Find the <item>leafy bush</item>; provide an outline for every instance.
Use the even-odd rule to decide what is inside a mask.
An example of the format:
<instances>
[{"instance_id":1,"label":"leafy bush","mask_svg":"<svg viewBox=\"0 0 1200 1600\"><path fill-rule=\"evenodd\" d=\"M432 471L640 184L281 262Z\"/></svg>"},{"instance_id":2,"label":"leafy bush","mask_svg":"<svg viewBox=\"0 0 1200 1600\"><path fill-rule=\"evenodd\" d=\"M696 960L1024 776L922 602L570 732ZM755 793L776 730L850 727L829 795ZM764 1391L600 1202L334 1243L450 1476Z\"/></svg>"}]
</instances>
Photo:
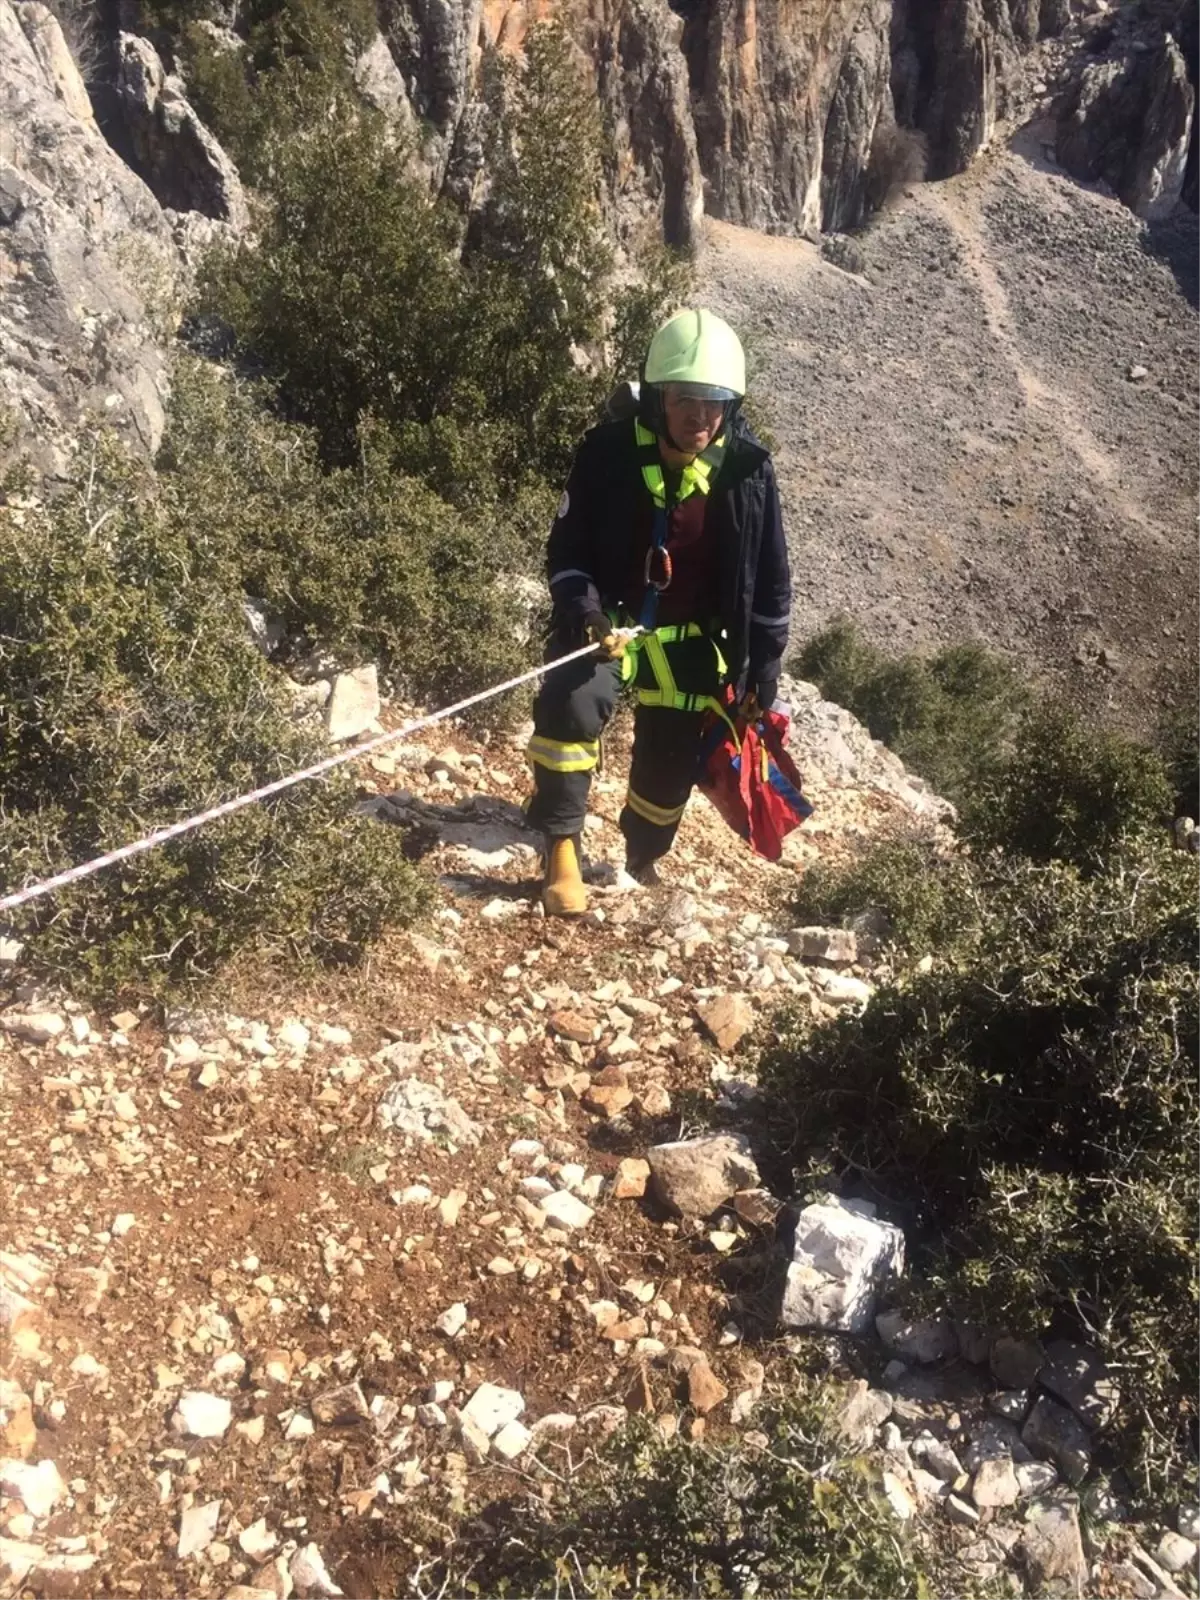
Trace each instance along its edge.
<instances>
[{"instance_id":1,"label":"leafy bush","mask_svg":"<svg viewBox=\"0 0 1200 1600\"><path fill-rule=\"evenodd\" d=\"M324 458L339 465L355 458L358 424L369 413L392 430L410 470L460 507L498 500L531 483L561 480L582 430L597 418L603 397L687 283L688 268L657 250L643 257L650 274L636 287L618 290L598 204L601 130L565 32L556 24L541 24L529 33L523 69L495 60L490 70L490 199L464 233L463 219L446 203L432 201L383 119L322 74L285 61L267 89L289 100L281 131L268 123L256 143L256 173L268 200L260 238L215 263L208 277L206 303L232 324L245 350L277 379L284 407L317 430Z\"/></svg>"},{"instance_id":2,"label":"leafy bush","mask_svg":"<svg viewBox=\"0 0 1200 1600\"><path fill-rule=\"evenodd\" d=\"M861 1016L817 1029L787 1021L761 1069L797 1152L818 1144L914 1218L928 1242L926 1280L943 1303L994 1328L1039 1331L1059 1319L1098 1343L1117 1367L1123 1393L1120 1425L1137 1441L1143 1486L1150 1487L1197 1412L1195 1256L1197 1096L1196 874L1194 861L1144 837L1130 840L1089 877L1068 863L991 859L976 886L982 908L948 963L879 992Z\"/></svg>"},{"instance_id":3,"label":"leafy bush","mask_svg":"<svg viewBox=\"0 0 1200 1600\"><path fill-rule=\"evenodd\" d=\"M51 507L0 511L0 679L0 882L11 885L41 877L317 759L323 744L295 723L278 680L247 640L239 593L227 585L222 563L192 535L187 506L154 496L129 465L100 449L71 492ZM352 815L353 784L337 775L320 784L308 783L37 902L12 916L10 925L40 967L95 993L112 994L126 985L150 992L206 976L237 950L264 941L324 959L353 960L388 922L412 919L427 893L403 856L399 834Z\"/></svg>"},{"instance_id":4,"label":"leafy bush","mask_svg":"<svg viewBox=\"0 0 1200 1600\"><path fill-rule=\"evenodd\" d=\"M1003 760L983 769L963 799L959 832L977 848L1001 849L1040 861L1067 860L1086 870L1096 868L1124 834L1161 825L1171 816L1172 786L1160 755L1118 734L1084 725L1071 710L1046 703L1034 709L1021 723L1012 748Z\"/></svg>"},{"instance_id":5,"label":"leafy bush","mask_svg":"<svg viewBox=\"0 0 1200 1600\"><path fill-rule=\"evenodd\" d=\"M944 647L928 657L913 652L894 658L870 644L847 618L838 618L806 644L792 663L794 672L817 683L823 695L852 711L880 739L943 795L957 803L977 784L979 774L998 759L1013 733L1028 694L1008 664L979 644L969 643Z\"/></svg>"},{"instance_id":6,"label":"leafy bush","mask_svg":"<svg viewBox=\"0 0 1200 1600\"><path fill-rule=\"evenodd\" d=\"M849 925L864 917L871 926L883 918L880 934L902 951L917 957L936 950L941 955L980 919L980 904L977 879L966 859L925 838L883 836L874 838L858 858L847 863L817 862L803 874L790 909L800 924Z\"/></svg>"},{"instance_id":7,"label":"leafy bush","mask_svg":"<svg viewBox=\"0 0 1200 1600\"><path fill-rule=\"evenodd\" d=\"M663 1597L728 1594L914 1596L932 1593L925 1573L879 1497L863 1463L841 1459L806 1384L793 1398L755 1420L767 1439L765 1448L752 1448L737 1440L712 1446L663 1441L651 1423L636 1421L617 1432L589 1465L568 1480L549 1506L537 1499L491 1508L486 1518L459 1530L446 1579L456 1592L533 1596L583 1592L602 1597L645 1594Z\"/></svg>"},{"instance_id":8,"label":"leafy bush","mask_svg":"<svg viewBox=\"0 0 1200 1600\"><path fill-rule=\"evenodd\" d=\"M394 464L399 451L385 428L368 422L361 431L357 464L343 469L323 469L313 433L269 414L263 393L198 360L177 362L169 428L159 462L163 496L192 544L230 590L252 595L288 626L294 652L316 644L343 660L375 660L394 683L413 695L457 698L513 674L527 661L530 627L515 589L530 548L550 516L546 498L530 494L502 509L485 505L473 515L455 509Z\"/></svg>"}]
</instances>

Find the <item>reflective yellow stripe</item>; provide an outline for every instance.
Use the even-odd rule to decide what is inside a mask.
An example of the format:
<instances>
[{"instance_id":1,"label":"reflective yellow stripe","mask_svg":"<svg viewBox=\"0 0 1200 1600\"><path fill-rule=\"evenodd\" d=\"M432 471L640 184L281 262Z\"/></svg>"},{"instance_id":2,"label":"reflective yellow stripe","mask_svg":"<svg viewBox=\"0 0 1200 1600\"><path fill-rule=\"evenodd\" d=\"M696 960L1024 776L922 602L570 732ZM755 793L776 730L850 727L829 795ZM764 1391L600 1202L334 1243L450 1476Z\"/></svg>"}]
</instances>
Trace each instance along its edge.
<instances>
[{"instance_id":1,"label":"reflective yellow stripe","mask_svg":"<svg viewBox=\"0 0 1200 1600\"><path fill-rule=\"evenodd\" d=\"M643 638L643 649L647 659L661 698L657 703L674 704L677 698L678 690L663 644L656 634L649 634Z\"/></svg>"},{"instance_id":2,"label":"reflective yellow stripe","mask_svg":"<svg viewBox=\"0 0 1200 1600\"><path fill-rule=\"evenodd\" d=\"M682 469L678 500L684 500L694 493L709 494L711 476L719 465L725 452L726 440L724 435L710 443L703 454L695 458ZM643 480L657 509L666 509L666 487L661 461L657 460L642 465ZM637 444L642 447L657 446L656 435L641 423L640 419L635 419L635 435Z\"/></svg>"},{"instance_id":3,"label":"reflective yellow stripe","mask_svg":"<svg viewBox=\"0 0 1200 1600\"><path fill-rule=\"evenodd\" d=\"M596 766L599 752L599 742L570 742L556 741L534 734L526 748L526 756L530 763L558 772L590 771Z\"/></svg>"},{"instance_id":4,"label":"reflective yellow stripe","mask_svg":"<svg viewBox=\"0 0 1200 1600\"><path fill-rule=\"evenodd\" d=\"M681 819L686 808L686 801L677 807L671 808L659 807L639 796L631 788L627 791L626 805L639 816L655 825L662 826L672 826Z\"/></svg>"}]
</instances>

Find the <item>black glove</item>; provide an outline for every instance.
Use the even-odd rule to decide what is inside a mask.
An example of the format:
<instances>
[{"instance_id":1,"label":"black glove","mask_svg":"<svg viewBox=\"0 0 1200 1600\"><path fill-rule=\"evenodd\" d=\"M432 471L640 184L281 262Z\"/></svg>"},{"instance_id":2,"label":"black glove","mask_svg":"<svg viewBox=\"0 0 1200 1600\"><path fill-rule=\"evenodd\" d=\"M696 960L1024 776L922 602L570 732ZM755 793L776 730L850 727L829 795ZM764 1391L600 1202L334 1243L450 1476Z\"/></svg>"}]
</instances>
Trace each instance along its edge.
<instances>
[{"instance_id":1,"label":"black glove","mask_svg":"<svg viewBox=\"0 0 1200 1600\"><path fill-rule=\"evenodd\" d=\"M778 694L778 673L773 676L764 675L748 686L755 695L759 709L763 711L768 710L773 706Z\"/></svg>"},{"instance_id":2,"label":"black glove","mask_svg":"<svg viewBox=\"0 0 1200 1600\"><path fill-rule=\"evenodd\" d=\"M599 653L602 659L617 661L624 655L627 641L618 637L612 621L604 612L589 612L584 620L584 630L587 640L600 646Z\"/></svg>"}]
</instances>

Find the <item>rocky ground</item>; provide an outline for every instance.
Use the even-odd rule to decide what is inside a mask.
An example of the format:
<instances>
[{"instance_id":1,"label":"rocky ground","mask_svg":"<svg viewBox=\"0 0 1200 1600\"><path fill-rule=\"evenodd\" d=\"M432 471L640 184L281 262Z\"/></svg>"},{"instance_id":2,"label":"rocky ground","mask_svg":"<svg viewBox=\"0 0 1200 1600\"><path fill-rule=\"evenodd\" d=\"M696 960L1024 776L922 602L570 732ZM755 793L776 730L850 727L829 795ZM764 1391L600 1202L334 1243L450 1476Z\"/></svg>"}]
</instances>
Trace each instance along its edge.
<instances>
[{"instance_id":1,"label":"rocky ground","mask_svg":"<svg viewBox=\"0 0 1200 1600\"><path fill-rule=\"evenodd\" d=\"M534 895L535 848L516 804L526 786L515 744L486 749L408 744L374 760L364 788L439 869L444 893L432 936L415 934L386 945L368 971L306 989L278 988L256 970L221 1008L201 1014L93 1016L34 995L11 996L0 1060L7 1183L0 1198L6 1356L0 1402L8 1460L0 1493L0 1592L219 1593L244 1580L321 1593L319 1581L256 1575L266 1559L317 1543L338 1583L355 1595L395 1592L414 1556L375 1554L378 1513L423 1487L441 1505L485 1469L450 1420L482 1382L520 1391L523 1425L624 1400L630 1349L650 1331L717 1350L732 1311L715 1278L720 1255L638 1201L646 1176L636 1162L616 1188L622 1157L689 1130L689 1102L712 1097L735 1069L699 1018L730 986L781 984L817 1010L843 1001L821 987L855 980L795 965L771 939L770 892L785 875L747 855L706 805L693 808L677 851L678 886L634 896L600 888L587 926L547 925ZM932 807L842 714L809 701L808 724L826 737L825 780L813 770L814 799L829 797L794 859ZM597 877L614 876L619 785L601 778L587 836ZM736 1044L756 1013L740 993L725 1044ZM874 778L834 800L832 787L866 764ZM318 1396L349 1385L341 1400L333 1423ZM736 1348L718 1362L734 1384Z\"/></svg>"},{"instance_id":2,"label":"rocky ground","mask_svg":"<svg viewBox=\"0 0 1200 1600\"><path fill-rule=\"evenodd\" d=\"M797 746L817 813L778 867L749 856L703 800L691 806L663 888L630 892L615 884L621 784L612 770L598 781L586 837L598 886L583 925L547 924L535 897L535 848L516 803L526 787L516 740L477 745L457 733L376 756L364 772L364 803L407 831L441 885L432 931L390 939L367 970L301 985L249 970L204 1010L96 1015L30 992L10 994L0 1024L0 1106L6 1180L0 1202L0 1594L270 1597L426 1593L422 1572L461 1508L517 1493L553 1494L609 1429L637 1409L697 1442L737 1432L753 1441L756 1406L787 1377L798 1339L780 1323L780 1268L789 1247L788 1176L754 1164L761 1137L749 1064L778 1000L822 1016L862 1003L879 972L852 938L793 930L785 893L798 864L849 850L886 827L938 828L942 807L849 717L793 683ZM965 1582L992 1579L1011 1589L1056 1573L1114 1595L1194 1592L1194 1517L1165 1529L1120 1529L1101 1503L1082 1545L1074 1484L1089 1465L1100 1375L1062 1353L1004 1349L942 1322L914 1329L893 1318L867 1383L829 1390L848 1454L870 1451L892 1513L956 1562ZM789 1303L837 1285L794 1266ZM820 1251L820 1207L803 1212L795 1235ZM847 1379L863 1360L836 1340L825 1357ZM726 1142L665 1151L717 1123Z\"/></svg>"},{"instance_id":3,"label":"rocky ground","mask_svg":"<svg viewBox=\"0 0 1200 1600\"><path fill-rule=\"evenodd\" d=\"M822 243L768 238L712 221L701 283L711 303L750 333L759 413L773 435L796 569L796 636L815 630L837 612L848 612L879 644L900 649L969 637L985 640L1081 703L1143 732L1153 724L1161 701L1194 694L1197 623L1197 221L1190 211L1151 225L1053 167L1053 124L1034 121L955 179L913 188L864 235Z\"/></svg>"}]
</instances>

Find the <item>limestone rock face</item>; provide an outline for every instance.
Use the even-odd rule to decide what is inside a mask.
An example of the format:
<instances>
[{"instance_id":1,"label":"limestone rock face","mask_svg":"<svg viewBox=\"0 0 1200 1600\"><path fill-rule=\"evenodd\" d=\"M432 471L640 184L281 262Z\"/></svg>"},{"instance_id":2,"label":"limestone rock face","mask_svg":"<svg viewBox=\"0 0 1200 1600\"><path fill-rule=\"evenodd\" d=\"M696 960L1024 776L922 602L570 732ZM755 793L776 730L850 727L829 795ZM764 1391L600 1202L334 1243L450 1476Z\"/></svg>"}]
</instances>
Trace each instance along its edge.
<instances>
[{"instance_id":1,"label":"limestone rock face","mask_svg":"<svg viewBox=\"0 0 1200 1600\"><path fill-rule=\"evenodd\" d=\"M167 72L156 50L149 40L124 32L117 38L116 94L135 169L143 177L163 207L179 212L196 212L242 230L248 225L248 212L242 186L233 164L188 103L181 79Z\"/></svg>"},{"instance_id":2,"label":"limestone rock face","mask_svg":"<svg viewBox=\"0 0 1200 1600\"><path fill-rule=\"evenodd\" d=\"M1076 81L1060 109L1057 128L1057 157L1066 170L1086 181L1105 180L1127 207L1148 218L1169 214L1182 194L1188 165L1196 97L1182 49L1171 34L1160 30L1155 41L1133 39L1127 49L1090 64Z\"/></svg>"},{"instance_id":3,"label":"limestone rock face","mask_svg":"<svg viewBox=\"0 0 1200 1600\"><path fill-rule=\"evenodd\" d=\"M1068 17L1063 8L1033 0L795 0L791 5L766 7L753 0L703 0L689 12L683 35L709 210L717 217L772 231L837 231L861 220L876 136L899 125L919 132L928 145L929 174L939 178L962 170L992 136L1022 76L1021 52Z\"/></svg>"},{"instance_id":4,"label":"limestone rock face","mask_svg":"<svg viewBox=\"0 0 1200 1600\"><path fill-rule=\"evenodd\" d=\"M673 246L695 248L703 205L700 169L690 108L686 67L678 47L681 27L665 0L588 0L573 13L572 26L586 66L594 76L601 107L615 146L612 167L606 175L617 235L632 238L649 221ZM514 0L388 0L379 8L387 46L406 92L406 109L394 108L398 120L420 123L422 157L434 188L470 204L482 174L482 108L479 102L481 65L485 47L509 54L521 51L528 28L550 13L551 6ZM390 74L373 46L369 68L360 63L361 77L377 87L371 99L394 98Z\"/></svg>"},{"instance_id":5,"label":"limestone rock face","mask_svg":"<svg viewBox=\"0 0 1200 1600\"><path fill-rule=\"evenodd\" d=\"M146 454L155 450L163 429L164 359L147 319L143 294L171 285L178 266L169 223L149 189L113 152L99 132L58 26L44 5L0 0L0 280L0 401L23 421L34 464L52 476L62 471L68 458L70 434L82 413L94 411Z\"/></svg>"}]
</instances>

